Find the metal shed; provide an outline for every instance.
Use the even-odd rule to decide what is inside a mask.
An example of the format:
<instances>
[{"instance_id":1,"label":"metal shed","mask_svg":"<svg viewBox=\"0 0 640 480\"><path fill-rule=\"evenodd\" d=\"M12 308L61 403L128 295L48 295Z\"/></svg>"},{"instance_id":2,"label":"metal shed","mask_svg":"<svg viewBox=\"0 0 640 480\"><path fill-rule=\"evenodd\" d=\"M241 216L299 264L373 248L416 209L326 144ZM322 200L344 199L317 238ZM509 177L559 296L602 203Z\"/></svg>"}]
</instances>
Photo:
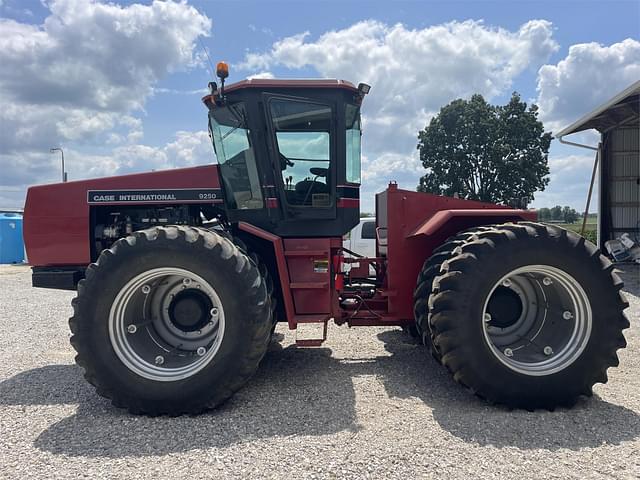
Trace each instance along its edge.
<instances>
[{"instance_id":1,"label":"metal shed","mask_svg":"<svg viewBox=\"0 0 640 480\"><path fill-rule=\"evenodd\" d=\"M603 248L605 241L618 237L626 232L633 238L640 242L640 81L637 81L607 102L554 135L560 142L589 149L596 151L592 182L597 176L599 192L598 207L598 247ZM601 133L601 139L597 146L584 145L565 140L563 137L593 128ZM589 189L589 200L592 193Z\"/></svg>"}]
</instances>

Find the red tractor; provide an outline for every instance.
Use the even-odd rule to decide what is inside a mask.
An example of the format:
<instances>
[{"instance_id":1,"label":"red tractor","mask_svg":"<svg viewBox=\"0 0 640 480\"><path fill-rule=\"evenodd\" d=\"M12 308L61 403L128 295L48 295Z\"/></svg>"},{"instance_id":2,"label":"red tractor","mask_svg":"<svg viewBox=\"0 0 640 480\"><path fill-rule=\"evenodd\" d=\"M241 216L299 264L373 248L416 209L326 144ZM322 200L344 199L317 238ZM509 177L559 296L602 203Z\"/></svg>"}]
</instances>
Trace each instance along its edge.
<instances>
[{"instance_id":1,"label":"red tractor","mask_svg":"<svg viewBox=\"0 0 640 480\"><path fill-rule=\"evenodd\" d=\"M276 322L286 322L290 329L314 323L321 335L297 341L300 346L317 346L325 339L328 320L351 326L401 326L417 336L460 384L491 402L529 409L571 405L581 394L590 395L593 384L607 381L606 369L618 365L617 350L626 345L622 332L629 324L623 312L628 305L620 293L622 285L611 264L596 247L573 232L535 222L536 212L403 190L393 183L376 197L376 258L363 258L343 249L342 237L359 222L360 160L360 106L370 87L337 80L246 80L225 87L226 65L218 65L222 85L210 84L211 94L202 99L209 112L209 130L219 165L198 167L30 187L26 200L24 230L34 287L77 289L71 321L71 343L87 380L116 406L148 415L196 413L221 404L248 381L265 355Z\"/></svg>"}]
</instances>

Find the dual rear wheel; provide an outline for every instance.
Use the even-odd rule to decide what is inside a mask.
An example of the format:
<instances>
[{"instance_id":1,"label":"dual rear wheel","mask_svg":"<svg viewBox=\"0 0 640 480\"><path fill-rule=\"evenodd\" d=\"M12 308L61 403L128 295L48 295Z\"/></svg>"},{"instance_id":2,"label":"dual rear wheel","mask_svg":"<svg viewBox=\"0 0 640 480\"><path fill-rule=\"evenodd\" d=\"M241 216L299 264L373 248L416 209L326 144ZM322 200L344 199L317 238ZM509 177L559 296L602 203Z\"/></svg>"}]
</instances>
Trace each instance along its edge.
<instances>
[{"instance_id":1,"label":"dual rear wheel","mask_svg":"<svg viewBox=\"0 0 640 480\"><path fill-rule=\"evenodd\" d=\"M570 406L581 395L591 395L593 384L607 381L606 369L618 365L617 350L627 345L621 331L630 325L622 312L628 305L620 293L622 282L613 271L613 265L591 244L578 235L560 228L533 223L519 223L476 228L451 238L424 263L414 295L415 326L434 357L452 373L455 380L489 401L528 409Z\"/></svg>"}]
</instances>

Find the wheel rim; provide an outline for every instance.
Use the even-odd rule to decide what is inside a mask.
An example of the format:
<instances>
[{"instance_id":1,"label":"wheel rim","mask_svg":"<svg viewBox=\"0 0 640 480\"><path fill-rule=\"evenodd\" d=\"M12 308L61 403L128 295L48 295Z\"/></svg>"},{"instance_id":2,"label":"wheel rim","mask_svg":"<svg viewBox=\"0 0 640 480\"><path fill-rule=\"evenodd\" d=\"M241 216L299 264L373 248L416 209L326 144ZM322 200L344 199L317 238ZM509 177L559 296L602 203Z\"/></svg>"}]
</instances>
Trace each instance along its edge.
<instances>
[{"instance_id":1,"label":"wheel rim","mask_svg":"<svg viewBox=\"0 0 640 480\"><path fill-rule=\"evenodd\" d=\"M535 376L549 375L565 369L579 357L589 341L592 325L592 312L588 298L582 287L571 275L555 267L543 265L530 265L513 270L496 282L485 300L481 319L485 339L493 355L509 368L523 374Z\"/></svg>"},{"instance_id":2,"label":"wheel rim","mask_svg":"<svg viewBox=\"0 0 640 480\"><path fill-rule=\"evenodd\" d=\"M216 290L203 278L185 269L168 267L146 271L129 280L119 292L112 305L109 316L109 332L111 343L118 357L129 370L143 377L158 381L175 381L187 378L200 371L212 361L220 347L225 329L225 319L222 304Z\"/></svg>"}]
</instances>

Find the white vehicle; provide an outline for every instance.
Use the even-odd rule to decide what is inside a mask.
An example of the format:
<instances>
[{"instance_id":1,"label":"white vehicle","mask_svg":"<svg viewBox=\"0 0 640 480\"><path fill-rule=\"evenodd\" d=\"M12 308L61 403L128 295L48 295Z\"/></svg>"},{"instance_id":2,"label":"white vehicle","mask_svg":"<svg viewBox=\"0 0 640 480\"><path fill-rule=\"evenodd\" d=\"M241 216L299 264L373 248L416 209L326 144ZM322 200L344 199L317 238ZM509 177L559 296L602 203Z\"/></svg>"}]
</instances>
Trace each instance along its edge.
<instances>
[{"instance_id":1,"label":"white vehicle","mask_svg":"<svg viewBox=\"0 0 640 480\"><path fill-rule=\"evenodd\" d=\"M343 247L359 255L366 257L376 257L376 222L374 217L367 217L365 218L361 218L359 224L350 231L343 239Z\"/></svg>"},{"instance_id":2,"label":"white vehicle","mask_svg":"<svg viewBox=\"0 0 640 480\"><path fill-rule=\"evenodd\" d=\"M375 217L365 217L360 219L359 224L350 231L343 239L343 246L344 248L361 256L371 258L376 257L376 222ZM386 231L381 231L380 234L380 252L383 257L386 253ZM359 266L358 262L353 264L343 264L343 271L348 272L354 266ZM370 267L370 274L375 275L376 273L374 268ZM345 251L346 258L351 256Z\"/></svg>"}]
</instances>

